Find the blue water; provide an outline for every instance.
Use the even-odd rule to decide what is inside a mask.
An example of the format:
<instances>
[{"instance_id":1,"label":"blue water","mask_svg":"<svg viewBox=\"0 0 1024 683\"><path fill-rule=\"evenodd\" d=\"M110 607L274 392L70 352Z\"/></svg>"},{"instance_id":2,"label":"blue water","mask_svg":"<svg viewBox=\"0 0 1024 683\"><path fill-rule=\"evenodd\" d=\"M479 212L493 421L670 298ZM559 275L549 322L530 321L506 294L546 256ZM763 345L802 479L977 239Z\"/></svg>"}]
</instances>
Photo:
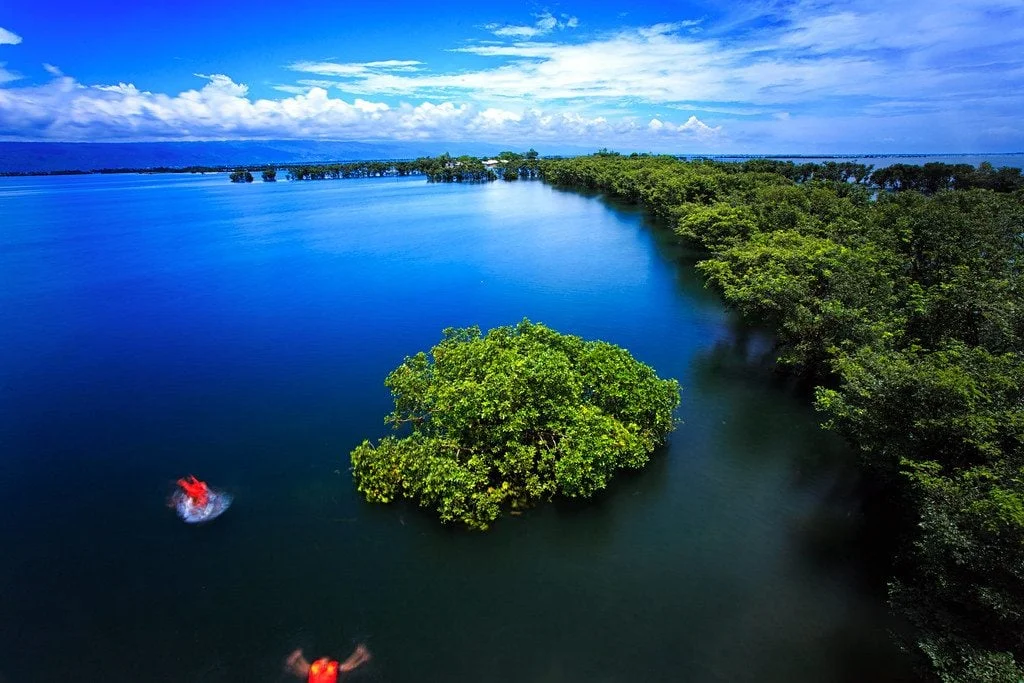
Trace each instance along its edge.
<instances>
[{"instance_id":1,"label":"blue water","mask_svg":"<svg viewBox=\"0 0 1024 683\"><path fill-rule=\"evenodd\" d=\"M434 186L418 178L232 185L224 175L0 178L0 501L0 679L15 683L74 681L282 681L281 661L297 646L311 655L342 657L363 641L376 657L351 680L414 681L814 681L905 680L904 663L888 641L882 586L865 561L856 487L844 447L819 429L804 400L770 378L758 361L759 347L734 334L734 322L694 276L688 254L634 210L533 183ZM380 437L391 404L382 379L408 354L431 347L447 326L510 324L527 317L573 334L615 342L684 385L678 432L645 472L625 477L589 505L552 504L500 522L486 535L449 529L411 506L369 506L356 495L347 467L348 451L363 439ZM176 478L192 472L235 496L231 510L208 526L186 526L165 503Z\"/></svg>"}]
</instances>

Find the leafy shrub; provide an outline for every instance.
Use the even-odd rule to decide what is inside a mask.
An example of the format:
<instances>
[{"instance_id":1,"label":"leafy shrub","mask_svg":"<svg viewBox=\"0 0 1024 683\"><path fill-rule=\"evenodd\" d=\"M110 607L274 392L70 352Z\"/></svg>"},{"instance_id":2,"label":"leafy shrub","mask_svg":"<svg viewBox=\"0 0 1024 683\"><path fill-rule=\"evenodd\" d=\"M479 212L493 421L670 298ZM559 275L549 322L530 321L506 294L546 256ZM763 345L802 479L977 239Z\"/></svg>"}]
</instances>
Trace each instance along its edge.
<instances>
[{"instance_id":1,"label":"leafy shrub","mask_svg":"<svg viewBox=\"0 0 1024 683\"><path fill-rule=\"evenodd\" d=\"M604 488L618 468L642 468L655 448L674 427L672 414L680 399L677 381L659 379L650 367L639 362L623 349L601 341L586 341L525 320L517 325L497 328L482 336L478 327L444 330L444 339L429 352L406 358L384 381L394 396L395 410L385 420L396 428L411 427L406 436L387 436L374 446L367 440L350 453L355 480L368 501L386 503L404 496L436 510L443 522L460 522L471 528L486 529L505 508L521 509L558 495L585 498Z\"/></svg>"}]
</instances>

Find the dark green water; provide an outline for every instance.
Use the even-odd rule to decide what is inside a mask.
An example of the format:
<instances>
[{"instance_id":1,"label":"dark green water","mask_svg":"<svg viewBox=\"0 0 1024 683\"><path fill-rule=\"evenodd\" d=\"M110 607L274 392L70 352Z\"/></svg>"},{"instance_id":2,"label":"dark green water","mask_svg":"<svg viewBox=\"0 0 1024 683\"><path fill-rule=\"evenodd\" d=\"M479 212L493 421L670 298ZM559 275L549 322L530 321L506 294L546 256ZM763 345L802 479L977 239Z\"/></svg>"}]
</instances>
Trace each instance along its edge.
<instances>
[{"instance_id":1,"label":"dark green water","mask_svg":"<svg viewBox=\"0 0 1024 683\"><path fill-rule=\"evenodd\" d=\"M281 661L295 647L340 657L365 640L376 659L351 680L410 681L751 681L780 683L906 680L905 664L889 643L880 583L866 564L855 480L841 445L818 429L811 410L756 363L760 342L740 344L729 317L685 265L685 255L632 210L532 183L432 186L417 178L232 186L224 176L116 176L0 179L0 501L0 678L10 683L66 681L282 682ZM370 506L358 499L347 471L347 452L363 438L381 436L390 402L381 380L406 355L433 345L445 326L509 324L526 316L565 332L615 342L684 385L681 425L648 470L622 479L590 505L553 504L500 522L486 535L447 529L414 508ZM208 527L184 526L164 504L174 480L190 471L236 494L235 506Z\"/></svg>"}]
</instances>

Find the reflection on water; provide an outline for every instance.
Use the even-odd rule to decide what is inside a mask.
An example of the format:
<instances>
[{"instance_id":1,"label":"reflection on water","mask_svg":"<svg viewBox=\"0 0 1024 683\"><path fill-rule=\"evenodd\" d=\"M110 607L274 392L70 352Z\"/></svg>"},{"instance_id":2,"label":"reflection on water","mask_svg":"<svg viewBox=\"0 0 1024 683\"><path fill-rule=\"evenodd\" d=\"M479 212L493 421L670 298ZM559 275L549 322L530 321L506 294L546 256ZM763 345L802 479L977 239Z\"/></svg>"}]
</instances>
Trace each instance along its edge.
<instances>
[{"instance_id":1,"label":"reflection on water","mask_svg":"<svg viewBox=\"0 0 1024 683\"><path fill-rule=\"evenodd\" d=\"M812 421L793 421L793 408L807 404L807 387L775 370L771 339L759 331L733 325L730 333L694 358L696 386L706 393L730 394L734 425L722 419L715 437L727 453L746 458L748 467L764 466L765 460L775 458L785 476L780 481L792 498L805 504L796 506L788 534L793 557L789 570L805 574L808 580L827 579L848 586L861 600L849 599L842 607L849 617L820 634L823 646L835 651L841 662L839 681L904 680L907 671L899 667L880 669L870 653L885 647L886 633L863 627L886 621L885 610L877 601L884 593L888 565L886 539L874 537L865 523L861 477L852 454L836 437L814 428ZM805 447L795 450L777 447L792 441L795 431Z\"/></svg>"},{"instance_id":2,"label":"reflection on water","mask_svg":"<svg viewBox=\"0 0 1024 683\"><path fill-rule=\"evenodd\" d=\"M634 210L531 183L460 186L429 185L418 178L232 186L223 178L123 177L17 178L33 193L2 198L5 227L0 234L0 306L7 324L0 344L0 495L9 504L0 535L0 670L13 681L282 681L282 660L295 649L341 659L363 641L375 657L351 680L540 681L808 681L903 680L902 660L888 642L880 582L864 560L857 481L842 445L819 429L804 397L770 377L756 336L739 345L730 318L684 263L688 255ZM612 341L683 384L682 425L646 470L622 476L590 505L559 502L502 520L486 535L441 527L434 517L408 505L367 506L354 491L345 458L355 443L382 435L390 401L381 381L406 355L435 344L445 326L510 324L527 317L569 333ZM208 526L183 525L163 503L170 485L189 472L234 494L232 509Z\"/></svg>"}]
</instances>

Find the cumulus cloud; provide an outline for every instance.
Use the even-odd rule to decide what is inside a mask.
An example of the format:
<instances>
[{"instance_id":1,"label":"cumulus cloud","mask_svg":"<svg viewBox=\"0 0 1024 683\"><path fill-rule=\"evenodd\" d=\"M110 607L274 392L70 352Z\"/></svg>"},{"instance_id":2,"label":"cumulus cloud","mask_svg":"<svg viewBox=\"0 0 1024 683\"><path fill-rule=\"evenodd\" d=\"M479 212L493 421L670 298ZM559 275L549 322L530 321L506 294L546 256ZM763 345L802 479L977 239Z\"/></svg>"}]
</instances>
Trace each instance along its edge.
<instances>
[{"instance_id":1,"label":"cumulus cloud","mask_svg":"<svg viewBox=\"0 0 1024 683\"><path fill-rule=\"evenodd\" d=\"M22 38L18 35L0 26L0 45L6 45L4 44L15 45L22 43Z\"/></svg>"},{"instance_id":2,"label":"cumulus cloud","mask_svg":"<svg viewBox=\"0 0 1024 683\"><path fill-rule=\"evenodd\" d=\"M305 139L483 141L506 143L552 140L562 144L588 144L598 137L611 143L641 144L650 130L633 119L612 122L603 117L588 117L572 112L545 111L533 108L520 111L450 102L390 105L358 98L351 100L330 96L327 90L318 86L282 99L253 99L245 86L222 74L196 74L207 82L202 87L171 95L141 90L129 83L86 86L64 75L44 85L0 90L0 139L28 138L46 140L193 140L238 138L261 139ZM683 124L663 123L664 132L686 140L705 141L718 132L693 117Z\"/></svg>"},{"instance_id":3,"label":"cumulus cloud","mask_svg":"<svg viewBox=\"0 0 1024 683\"><path fill-rule=\"evenodd\" d=\"M713 139L721 133L721 126L710 127L693 115L684 123L679 125L657 119L653 119L649 122L647 127L650 132L663 135L668 134L694 137L701 140Z\"/></svg>"},{"instance_id":4,"label":"cumulus cloud","mask_svg":"<svg viewBox=\"0 0 1024 683\"><path fill-rule=\"evenodd\" d=\"M534 15L536 20L533 25L517 25L493 23L487 24L483 28L499 37L529 39L550 33L556 29L561 30L578 27L579 22L577 17L564 14L557 17L547 10L539 14Z\"/></svg>"}]
</instances>

